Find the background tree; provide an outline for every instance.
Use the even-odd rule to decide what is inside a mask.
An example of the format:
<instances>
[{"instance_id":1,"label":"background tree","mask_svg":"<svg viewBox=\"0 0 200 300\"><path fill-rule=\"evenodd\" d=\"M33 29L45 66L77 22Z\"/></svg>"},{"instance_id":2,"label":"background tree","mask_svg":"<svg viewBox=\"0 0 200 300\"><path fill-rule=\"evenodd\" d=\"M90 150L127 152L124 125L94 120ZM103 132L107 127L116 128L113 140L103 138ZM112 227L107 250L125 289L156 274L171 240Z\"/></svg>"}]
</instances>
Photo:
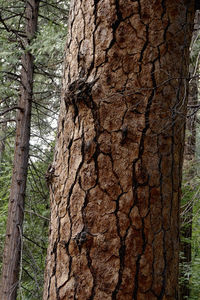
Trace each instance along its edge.
<instances>
[{"instance_id":1,"label":"background tree","mask_svg":"<svg viewBox=\"0 0 200 300\"><path fill-rule=\"evenodd\" d=\"M62 101L59 122L58 137L51 177L51 224L44 294L43 299L166 299L178 299L178 271L180 194L184 138L184 129L187 101L189 49L193 24L195 2L177 1L114 1L98 1L88 7L88 1L72 1Z\"/></svg>"},{"instance_id":2,"label":"background tree","mask_svg":"<svg viewBox=\"0 0 200 300\"><path fill-rule=\"evenodd\" d=\"M193 198L196 193L196 189L199 185L196 179L197 171L196 166L197 158L196 154L197 134L197 116L199 103L198 102L198 86L199 80L198 76L199 54L199 50L198 46L199 40L200 18L200 14L198 10L196 13L194 23L194 28L191 46L190 57L190 69L189 67L190 77L189 86L188 113L186 125L186 139L185 143L184 164L184 182L182 207L181 220L181 271L180 275L181 277L180 296L180 300L189 299L190 291L191 264L192 260L192 234L193 212L193 207L194 203Z\"/></svg>"},{"instance_id":3,"label":"background tree","mask_svg":"<svg viewBox=\"0 0 200 300\"><path fill-rule=\"evenodd\" d=\"M34 67L32 54L28 51L22 55L21 63L20 86L20 96L18 104L18 111L16 119L16 133L13 171L10 194L9 201L6 234L3 258L3 263L0 290L0 298L4 300L12 300L16 299L19 278L22 240L22 227L24 215L24 209L26 185L28 166L29 147L30 135L31 112L32 108L33 80ZM23 45L25 49L35 35L37 28L39 1L35 0L30 0L26 2L25 13L25 17L27 20Z\"/></svg>"},{"instance_id":4,"label":"background tree","mask_svg":"<svg viewBox=\"0 0 200 300\"><path fill-rule=\"evenodd\" d=\"M66 34L66 22L68 15L68 5L66 1L41 1L39 20L39 29L36 37L32 39L26 49L34 55L35 59L35 77L33 91L32 127L30 151L31 158L25 214L25 218L23 248L21 247L22 258L20 264L20 289L19 298L23 296L29 299L41 298L43 282L43 273L47 234L48 220L48 191L44 180L44 175L51 159L52 143L54 136L60 91L61 77L61 69L64 46L64 40L63 38ZM1 61L0 78L2 82L0 94L1 94L1 110L7 121L15 121L15 113L16 103L19 91L20 81L20 57L24 51L21 47L21 36L18 34L21 28L21 34L25 36L23 30L26 19L24 16L24 6L25 2L17 3L13 0L8 3L1 2L1 19L2 29L0 37L3 42L1 54ZM13 144L7 145L10 143L7 137L6 142L6 147L7 155L5 155L3 165L8 166L1 171L2 178L1 203L1 215L5 216L1 219L2 225L5 222L9 184L10 173L12 166L10 160ZM8 128L7 136L13 133L15 126L15 122L11 123L7 122ZM4 230L5 226L1 227L1 249L3 242ZM6 178L9 180L3 182ZM58 23L55 21L59 19ZM11 148L9 152L9 145Z\"/></svg>"}]
</instances>

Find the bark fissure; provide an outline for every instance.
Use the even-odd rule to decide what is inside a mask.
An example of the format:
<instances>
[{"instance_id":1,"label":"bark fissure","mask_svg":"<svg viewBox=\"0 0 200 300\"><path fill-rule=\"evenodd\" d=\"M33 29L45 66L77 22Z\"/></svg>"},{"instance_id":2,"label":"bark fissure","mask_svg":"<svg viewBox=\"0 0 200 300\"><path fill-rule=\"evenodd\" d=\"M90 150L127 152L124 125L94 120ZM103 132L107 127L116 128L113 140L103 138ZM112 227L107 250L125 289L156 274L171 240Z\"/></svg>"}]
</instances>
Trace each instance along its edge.
<instances>
[{"instance_id":1,"label":"bark fissure","mask_svg":"<svg viewBox=\"0 0 200 300\"><path fill-rule=\"evenodd\" d=\"M58 262L56 274L60 282L59 299L105 299L126 300L163 299L169 300L177 299L178 239L178 220L180 189L180 168L182 161L181 150L184 132L179 115L185 116L185 102L178 103L184 97L184 86L180 78L187 77L187 55L190 39L189 29L186 35L182 24L188 22L187 13L192 23L192 17L185 4L173 2L168 5L165 0L153 1L109 1L90 1L90 7L83 0L74 2L70 31L70 40L68 44L64 81L64 96L61 103L61 115L59 125L59 134L54 162L56 171L60 176L53 181L55 199L52 203L53 216L49 250L57 236L55 221L60 215L60 241L64 240L63 230L67 231L67 253L60 255L65 263ZM50 249L47 260L46 291L51 275L51 254ZM68 141L70 146L63 156L60 145ZM53 299L55 292L53 288L49 299ZM180 48L185 42L185 35L187 40L187 47ZM67 215L65 211L65 197L67 197ZM56 201L60 203L56 211ZM48 299L44 290L44 300ZM176 93L180 88L180 96ZM62 264L66 264L66 272ZM64 126L61 124L64 116ZM64 274L59 274L61 268Z\"/></svg>"},{"instance_id":2,"label":"bark fissure","mask_svg":"<svg viewBox=\"0 0 200 300\"><path fill-rule=\"evenodd\" d=\"M118 299L116 297L119 291L122 281L123 272L125 265L124 263L126 246L125 245L125 240L128 233L128 229L127 229L125 234L123 238L120 232L120 223L119 218L117 214L119 210L119 202L120 198L125 194L123 191L123 193L119 195L118 199L116 201L116 209L114 213L115 213L117 230L117 233L120 239L119 257L120 259L120 267L118 271L118 281L114 291L112 293L112 299L114 300Z\"/></svg>"}]
</instances>

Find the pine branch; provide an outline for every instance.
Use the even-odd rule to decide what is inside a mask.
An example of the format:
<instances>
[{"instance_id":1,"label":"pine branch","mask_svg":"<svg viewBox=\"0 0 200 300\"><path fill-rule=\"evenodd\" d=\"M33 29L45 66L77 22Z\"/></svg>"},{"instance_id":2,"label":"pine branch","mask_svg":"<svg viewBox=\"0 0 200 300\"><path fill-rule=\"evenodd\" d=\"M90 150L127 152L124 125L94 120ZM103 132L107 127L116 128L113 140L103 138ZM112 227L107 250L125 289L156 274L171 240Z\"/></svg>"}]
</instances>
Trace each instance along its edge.
<instances>
[{"instance_id":1,"label":"pine branch","mask_svg":"<svg viewBox=\"0 0 200 300\"><path fill-rule=\"evenodd\" d=\"M34 244L40 248L44 250L46 250L46 248L40 245L36 242L31 239L24 234L23 233L23 237L27 240ZM45 218L48 220L50 219Z\"/></svg>"},{"instance_id":2,"label":"pine branch","mask_svg":"<svg viewBox=\"0 0 200 300\"><path fill-rule=\"evenodd\" d=\"M51 23L56 25L58 26L60 25L56 22L52 20L46 16L44 16L40 14L39 13L39 17L40 17L46 20L51 22Z\"/></svg>"},{"instance_id":3,"label":"pine branch","mask_svg":"<svg viewBox=\"0 0 200 300\"><path fill-rule=\"evenodd\" d=\"M22 39L23 37L26 38L26 36L21 36L23 35L19 34L17 30L10 28L9 28L4 20L1 15L1 11L0 14L0 21L3 25L7 32L12 33L14 33L18 39L21 45L22 49L24 49L25 51L26 45L26 44L24 40Z\"/></svg>"},{"instance_id":4,"label":"pine branch","mask_svg":"<svg viewBox=\"0 0 200 300\"><path fill-rule=\"evenodd\" d=\"M13 107L8 108L2 112L0 113L0 117L1 116L11 111L18 109L22 112L23 112L23 109L21 107L17 106L13 106Z\"/></svg>"},{"instance_id":5,"label":"pine branch","mask_svg":"<svg viewBox=\"0 0 200 300\"><path fill-rule=\"evenodd\" d=\"M45 4L45 6L51 6L51 7L56 9L62 12L62 13L66 13L68 16L69 10L69 8L66 9L58 7L58 5L53 5L53 4L48 2L44 0L40 0L42 1L40 2ZM41 7L43 7L42 4Z\"/></svg>"},{"instance_id":6,"label":"pine branch","mask_svg":"<svg viewBox=\"0 0 200 300\"><path fill-rule=\"evenodd\" d=\"M33 214L40 218L45 220L50 221L50 219L39 214L33 211L29 210L24 210L24 212L31 214Z\"/></svg>"},{"instance_id":7,"label":"pine branch","mask_svg":"<svg viewBox=\"0 0 200 300\"><path fill-rule=\"evenodd\" d=\"M16 122L16 120L14 119L6 119L1 121L0 120L0 124L10 122Z\"/></svg>"}]
</instances>

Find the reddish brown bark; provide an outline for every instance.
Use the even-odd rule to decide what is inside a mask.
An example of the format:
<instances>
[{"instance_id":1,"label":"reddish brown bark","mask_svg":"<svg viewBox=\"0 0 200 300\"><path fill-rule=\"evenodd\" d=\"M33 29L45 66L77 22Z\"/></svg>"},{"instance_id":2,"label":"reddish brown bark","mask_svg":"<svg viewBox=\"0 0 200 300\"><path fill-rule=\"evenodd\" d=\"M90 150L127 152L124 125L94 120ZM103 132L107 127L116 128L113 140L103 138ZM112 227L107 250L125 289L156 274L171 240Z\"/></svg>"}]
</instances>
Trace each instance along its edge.
<instances>
[{"instance_id":1,"label":"reddish brown bark","mask_svg":"<svg viewBox=\"0 0 200 300\"><path fill-rule=\"evenodd\" d=\"M13 171L9 202L8 217L7 222L6 237L3 256L3 262L0 291L0 300L15 300L17 296L17 291L19 276L20 259L21 255L22 229L24 211L24 207L26 183L28 163L30 132L31 112L32 100L33 78L34 65L33 64L33 57L27 50L22 57L21 82L20 96L18 106L22 108L17 112L16 134ZM26 31L27 38L26 41L26 47L36 32L38 14L39 0L28 0L26 3L26 9L25 16L27 20Z\"/></svg>"},{"instance_id":2,"label":"reddish brown bark","mask_svg":"<svg viewBox=\"0 0 200 300\"><path fill-rule=\"evenodd\" d=\"M95 299L146 300L163 299L167 300L178 299L179 209L184 133L187 98L188 55L194 16L194 1L149 1L144 0L136 1L108 0L102 1L80 0L71 2L71 14L64 80L64 88L59 121L58 138L53 167L54 173L51 185L51 227L45 279L44 300Z\"/></svg>"}]
</instances>

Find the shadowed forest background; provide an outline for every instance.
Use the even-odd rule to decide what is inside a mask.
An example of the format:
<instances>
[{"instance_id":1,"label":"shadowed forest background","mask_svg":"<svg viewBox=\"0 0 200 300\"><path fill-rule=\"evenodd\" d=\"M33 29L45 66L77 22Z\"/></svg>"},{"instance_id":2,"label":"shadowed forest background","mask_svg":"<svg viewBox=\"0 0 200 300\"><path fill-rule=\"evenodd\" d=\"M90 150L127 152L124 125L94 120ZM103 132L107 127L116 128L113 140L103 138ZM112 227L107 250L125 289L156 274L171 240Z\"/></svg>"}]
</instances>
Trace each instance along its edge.
<instances>
[{"instance_id":1,"label":"shadowed forest background","mask_svg":"<svg viewBox=\"0 0 200 300\"><path fill-rule=\"evenodd\" d=\"M3 252L5 237L8 205L13 167L17 114L22 109L19 105L19 100L23 88L26 90L21 81L22 63L22 55L27 54L34 58L32 96L32 104L30 138L30 147L28 157L28 170L24 212L23 231L20 236L21 241L18 292L17 300L27 299L31 300L42 299L45 262L48 240L48 235L50 215L49 194L51 175L51 169L57 129L57 124L62 86L63 64L68 24L69 5L68 1L53 0L39 1L39 7L37 25L34 35L30 39L27 34L26 1L1 1L0 1L0 148L0 272L2 268ZM182 188L181 219L180 285L182 289L182 299L195 300L200 299L200 289L199 285L200 271L200 166L200 117L199 113L200 105L199 99L200 43L200 14L197 10L190 52L190 62L189 95L187 119ZM126 139L126 133L124 129L124 139Z\"/></svg>"}]
</instances>

